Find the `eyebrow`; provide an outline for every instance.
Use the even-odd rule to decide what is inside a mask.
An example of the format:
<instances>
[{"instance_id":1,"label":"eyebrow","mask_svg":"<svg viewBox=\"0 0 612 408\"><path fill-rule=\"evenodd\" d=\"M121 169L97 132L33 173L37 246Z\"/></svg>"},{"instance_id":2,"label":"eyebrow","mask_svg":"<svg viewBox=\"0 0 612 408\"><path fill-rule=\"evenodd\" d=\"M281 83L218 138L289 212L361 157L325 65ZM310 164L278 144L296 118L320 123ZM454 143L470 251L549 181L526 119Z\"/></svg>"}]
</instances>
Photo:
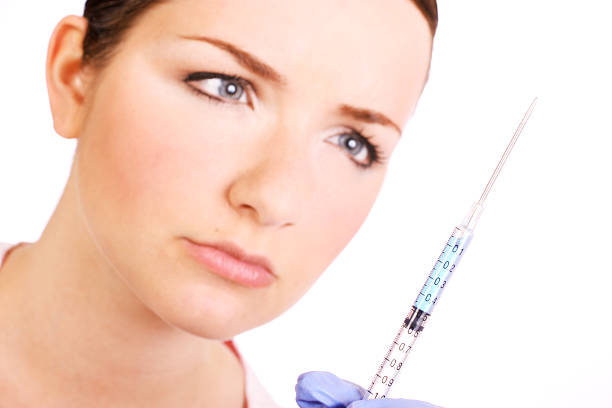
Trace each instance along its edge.
<instances>
[{"instance_id":1,"label":"eyebrow","mask_svg":"<svg viewBox=\"0 0 612 408\"><path fill-rule=\"evenodd\" d=\"M391 127L397 131L401 135L401 128L394 122L382 113L367 109L354 107L349 105L344 104L339 107L339 113L343 115L348 116L356 120L362 121L368 123L374 123L383 125Z\"/></svg>"},{"instance_id":2,"label":"eyebrow","mask_svg":"<svg viewBox=\"0 0 612 408\"><path fill-rule=\"evenodd\" d=\"M253 73L274 83L285 86L287 82L286 78L269 65L265 63L253 55L228 42L219 39L206 36L180 35L179 37L183 39L206 42L214 46L231 54L238 63ZM401 135L401 128L394 122L385 115L379 112L368 109L355 107L347 104L342 104L338 109L338 113L356 120L368 123L375 123L390 127L397 131Z\"/></svg>"},{"instance_id":3,"label":"eyebrow","mask_svg":"<svg viewBox=\"0 0 612 408\"><path fill-rule=\"evenodd\" d=\"M227 42L218 39L205 36L187 36L181 35L180 37L184 39L207 42L231 54L239 64L255 74L263 78L282 85L286 84L286 79L272 67L251 54Z\"/></svg>"}]
</instances>

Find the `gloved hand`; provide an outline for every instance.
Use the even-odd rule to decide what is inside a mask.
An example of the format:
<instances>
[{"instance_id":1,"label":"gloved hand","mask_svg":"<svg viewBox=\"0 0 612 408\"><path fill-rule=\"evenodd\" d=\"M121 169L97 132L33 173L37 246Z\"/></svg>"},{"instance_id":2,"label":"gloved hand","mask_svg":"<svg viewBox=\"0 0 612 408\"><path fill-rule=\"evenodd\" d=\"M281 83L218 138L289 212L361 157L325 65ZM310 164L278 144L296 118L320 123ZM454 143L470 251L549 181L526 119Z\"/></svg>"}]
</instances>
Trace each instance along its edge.
<instances>
[{"instance_id":1,"label":"gloved hand","mask_svg":"<svg viewBox=\"0 0 612 408\"><path fill-rule=\"evenodd\" d=\"M316 371L301 374L296 385L296 401L300 408L440 408L426 402L414 400L400 399L391 399L387 398L372 400L362 400L368 393L368 391L357 385L341 379L330 372Z\"/></svg>"}]
</instances>

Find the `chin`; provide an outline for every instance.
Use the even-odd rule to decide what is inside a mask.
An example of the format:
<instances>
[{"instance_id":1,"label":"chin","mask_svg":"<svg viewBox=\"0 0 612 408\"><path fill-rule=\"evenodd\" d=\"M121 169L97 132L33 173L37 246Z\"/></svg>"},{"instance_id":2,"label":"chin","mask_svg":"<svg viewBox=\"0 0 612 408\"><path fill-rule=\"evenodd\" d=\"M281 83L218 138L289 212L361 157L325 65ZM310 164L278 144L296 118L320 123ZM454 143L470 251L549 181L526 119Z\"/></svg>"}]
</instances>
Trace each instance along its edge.
<instances>
[{"instance_id":1,"label":"chin","mask_svg":"<svg viewBox=\"0 0 612 408\"><path fill-rule=\"evenodd\" d=\"M215 340L228 340L243 332L259 325L257 321L263 318L258 313L231 293L218 291L192 292L185 295L180 299L174 298L164 307L155 308L154 312L168 324L182 330L199 337Z\"/></svg>"}]
</instances>

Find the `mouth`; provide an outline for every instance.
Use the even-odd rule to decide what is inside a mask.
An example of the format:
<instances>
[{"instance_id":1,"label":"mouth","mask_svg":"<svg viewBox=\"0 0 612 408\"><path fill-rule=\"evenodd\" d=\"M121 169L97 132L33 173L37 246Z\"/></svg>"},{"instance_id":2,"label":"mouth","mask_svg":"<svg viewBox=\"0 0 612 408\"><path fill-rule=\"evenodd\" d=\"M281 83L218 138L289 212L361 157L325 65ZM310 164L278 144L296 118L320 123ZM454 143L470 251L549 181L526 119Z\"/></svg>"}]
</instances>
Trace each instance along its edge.
<instances>
[{"instance_id":1,"label":"mouth","mask_svg":"<svg viewBox=\"0 0 612 408\"><path fill-rule=\"evenodd\" d=\"M203 243L194 241L188 238L184 238L189 254L209 271L223 278L247 287L259 288L268 286L272 284L276 278L269 260L263 256L247 254L243 249L232 243L227 241L212 243Z\"/></svg>"}]
</instances>

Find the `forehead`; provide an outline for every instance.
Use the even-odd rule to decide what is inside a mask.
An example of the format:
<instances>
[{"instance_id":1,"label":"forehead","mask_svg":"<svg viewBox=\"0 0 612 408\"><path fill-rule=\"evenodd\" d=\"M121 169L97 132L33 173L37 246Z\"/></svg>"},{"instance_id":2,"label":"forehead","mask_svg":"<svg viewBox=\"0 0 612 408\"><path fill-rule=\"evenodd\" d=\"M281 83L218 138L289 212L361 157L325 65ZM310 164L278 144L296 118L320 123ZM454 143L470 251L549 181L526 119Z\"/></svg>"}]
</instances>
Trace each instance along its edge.
<instances>
[{"instance_id":1,"label":"forehead","mask_svg":"<svg viewBox=\"0 0 612 408\"><path fill-rule=\"evenodd\" d=\"M431 49L431 35L426 20L410 0L170 0L153 9L144 25L149 26L148 38L176 35L205 35L221 39L249 52L271 66L287 79L289 88L299 92L306 99L311 91L321 104L321 90L331 98L345 94L354 103L382 110L404 124L417 101L427 74Z\"/></svg>"}]
</instances>

